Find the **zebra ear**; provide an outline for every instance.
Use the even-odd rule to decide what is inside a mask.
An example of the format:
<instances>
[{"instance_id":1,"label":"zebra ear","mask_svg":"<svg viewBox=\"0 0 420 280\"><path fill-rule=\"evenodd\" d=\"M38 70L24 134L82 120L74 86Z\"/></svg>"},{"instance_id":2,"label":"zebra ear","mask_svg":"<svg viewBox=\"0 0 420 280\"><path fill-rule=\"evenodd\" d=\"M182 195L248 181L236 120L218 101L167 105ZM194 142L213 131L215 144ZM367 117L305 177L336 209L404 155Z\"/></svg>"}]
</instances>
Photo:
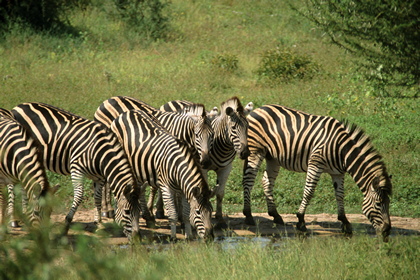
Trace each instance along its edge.
<instances>
[{"instance_id":1,"label":"zebra ear","mask_svg":"<svg viewBox=\"0 0 420 280\"><path fill-rule=\"evenodd\" d=\"M373 180L372 182L372 186L373 190L377 190L379 187L380 179L377 175Z\"/></svg>"},{"instance_id":2,"label":"zebra ear","mask_svg":"<svg viewBox=\"0 0 420 280\"><path fill-rule=\"evenodd\" d=\"M200 195L201 192L199 187L193 187L192 189L192 193L195 198L198 199Z\"/></svg>"},{"instance_id":3,"label":"zebra ear","mask_svg":"<svg viewBox=\"0 0 420 280\"><path fill-rule=\"evenodd\" d=\"M225 112L227 112L225 113L229 116L232 116L234 113L234 111L231 107L227 107Z\"/></svg>"}]
</instances>

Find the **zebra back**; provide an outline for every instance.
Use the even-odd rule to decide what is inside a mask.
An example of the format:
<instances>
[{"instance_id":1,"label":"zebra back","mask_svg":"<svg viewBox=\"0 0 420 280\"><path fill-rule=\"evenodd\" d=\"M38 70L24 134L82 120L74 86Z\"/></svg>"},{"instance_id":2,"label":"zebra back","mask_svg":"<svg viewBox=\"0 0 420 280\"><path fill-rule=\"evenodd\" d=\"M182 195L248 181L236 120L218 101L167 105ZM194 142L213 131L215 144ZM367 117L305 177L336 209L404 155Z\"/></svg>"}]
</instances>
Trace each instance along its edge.
<instances>
[{"instance_id":1,"label":"zebra back","mask_svg":"<svg viewBox=\"0 0 420 280\"><path fill-rule=\"evenodd\" d=\"M136 216L140 208L134 194L138 191L137 185L127 158L116 136L104 127L96 122L81 117L59 108L44 103L24 103L15 107L12 111L16 119L25 127L30 130L43 147L44 166L49 170L64 175L72 175L73 184L81 184L82 177L86 177L103 186L107 181L116 198L119 206L116 215L116 221L123 224L127 235L131 236L132 224L137 231ZM74 205L71 211L76 211L78 205ZM75 197L82 193L75 193Z\"/></svg>"},{"instance_id":2,"label":"zebra back","mask_svg":"<svg viewBox=\"0 0 420 280\"><path fill-rule=\"evenodd\" d=\"M175 192L182 192L192 207L191 210L191 222L195 225L200 236L205 237L212 231L211 220L212 207L209 201L210 195L210 191L207 183L203 175L200 165L189 146L169 133L152 119L153 115L141 110L131 110L122 114L113 121L111 128L123 145L128 156L133 169L140 183L148 182L152 187L161 188L164 199L172 201L174 198L169 196ZM169 209L170 221L177 222L175 209Z\"/></svg>"},{"instance_id":3,"label":"zebra back","mask_svg":"<svg viewBox=\"0 0 420 280\"><path fill-rule=\"evenodd\" d=\"M43 219L48 219L51 211L50 207L46 206L45 203L40 203L39 200L44 198L49 190L49 185L45 171L42 162L42 156L39 152L39 147L37 143L23 127L10 117L4 118L0 117L0 185L21 183L26 195L29 199L31 212L29 218L31 223L35 223L39 222Z\"/></svg>"},{"instance_id":4,"label":"zebra back","mask_svg":"<svg viewBox=\"0 0 420 280\"><path fill-rule=\"evenodd\" d=\"M0 108L0 119L1 117L13 119L14 118L12 112L6 109Z\"/></svg>"},{"instance_id":5,"label":"zebra back","mask_svg":"<svg viewBox=\"0 0 420 280\"><path fill-rule=\"evenodd\" d=\"M195 121L186 115L178 114L170 112L163 112L141 101L131 97L123 96L116 96L118 97L113 97L103 102L96 111L94 116L94 120L107 126L110 127L112 121L122 113L131 110L142 110L154 116L154 117L164 128L175 136L187 142L192 147L194 147L200 157L202 164L205 165L209 163L209 143L212 138L204 134L208 130L197 128Z\"/></svg>"}]
</instances>

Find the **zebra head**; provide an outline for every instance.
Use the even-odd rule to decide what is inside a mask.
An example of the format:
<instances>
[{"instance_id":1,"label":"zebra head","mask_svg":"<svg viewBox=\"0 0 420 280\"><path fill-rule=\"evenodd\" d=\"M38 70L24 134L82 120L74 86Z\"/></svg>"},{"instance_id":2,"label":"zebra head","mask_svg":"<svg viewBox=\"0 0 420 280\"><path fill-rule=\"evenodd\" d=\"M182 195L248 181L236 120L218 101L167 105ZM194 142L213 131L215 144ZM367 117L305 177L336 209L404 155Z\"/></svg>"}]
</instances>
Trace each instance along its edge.
<instances>
[{"instance_id":1,"label":"zebra head","mask_svg":"<svg viewBox=\"0 0 420 280\"><path fill-rule=\"evenodd\" d=\"M190 201L190 223L197 229L197 233L200 238L212 240L214 237L213 230L213 226L211 222L211 217L213 209L211 204L209 200L211 191L207 188L194 187L192 191L193 197ZM206 184L204 180L202 184Z\"/></svg>"},{"instance_id":2,"label":"zebra head","mask_svg":"<svg viewBox=\"0 0 420 280\"><path fill-rule=\"evenodd\" d=\"M221 109L222 113L226 114L227 118L227 126L228 134L233 145L235 150L241 159L245 159L249 156L250 152L248 146L247 137L249 124L244 112L244 109L237 97L234 97L223 103L222 102Z\"/></svg>"},{"instance_id":3,"label":"zebra head","mask_svg":"<svg viewBox=\"0 0 420 280\"><path fill-rule=\"evenodd\" d=\"M373 225L377 232L383 236L384 241L388 241L388 237L390 233L391 228L391 224L389 212L389 204L390 202L389 195L391 195L392 189L391 178L384 169L382 175L377 175L371 176L370 180L367 180L366 190L363 202L363 206L362 209L364 214L366 215Z\"/></svg>"},{"instance_id":4,"label":"zebra head","mask_svg":"<svg viewBox=\"0 0 420 280\"><path fill-rule=\"evenodd\" d=\"M211 161L210 154L210 150L213 144L214 132L211 123L206 114L204 105L200 104L192 104L186 106L183 110L188 116L194 120L195 146L200 158L200 162L201 166L205 169L209 168Z\"/></svg>"},{"instance_id":5,"label":"zebra head","mask_svg":"<svg viewBox=\"0 0 420 280\"><path fill-rule=\"evenodd\" d=\"M117 206L115 212L115 221L123 227L123 231L130 241L131 240L139 235L139 222L140 210L141 210L139 202L139 190L135 182L132 184L127 184L123 191L123 194L116 194Z\"/></svg>"}]
</instances>

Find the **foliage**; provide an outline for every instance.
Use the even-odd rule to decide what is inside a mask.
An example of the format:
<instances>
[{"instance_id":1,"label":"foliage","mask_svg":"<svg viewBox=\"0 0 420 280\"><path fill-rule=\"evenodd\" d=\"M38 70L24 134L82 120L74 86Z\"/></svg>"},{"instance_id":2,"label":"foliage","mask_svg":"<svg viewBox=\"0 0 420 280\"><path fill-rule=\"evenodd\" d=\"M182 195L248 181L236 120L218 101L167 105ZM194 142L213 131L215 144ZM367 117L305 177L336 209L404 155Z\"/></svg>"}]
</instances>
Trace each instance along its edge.
<instances>
[{"instance_id":1,"label":"foliage","mask_svg":"<svg viewBox=\"0 0 420 280\"><path fill-rule=\"evenodd\" d=\"M169 18L164 13L164 9L168 7L169 3L170 2L158 0L114 0L115 6L120 17L125 22L126 22L129 28L154 40L163 39L167 36Z\"/></svg>"},{"instance_id":2,"label":"foliage","mask_svg":"<svg viewBox=\"0 0 420 280\"><path fill-rule=\"evenodd\" d=\"M55 29L56 31L65 29L66 23L65 15L68 11L77 6L79 2L83 2L83 0L45 0L41 1L25 0L0 0L0 27L6 32L10 26L15 23L30 27L36 30L51 30Z\"/></svg>"},{"instance_id":3,"label":"foliage","mask_svg":"<svg viewBox=\"0 0 420 280\"><path fill-rule=\"evenodd\" d=\"M261 80L267 79L271 82L280 82L289 81L292 79L297 79L312 78L320 70L318 65L312 61L312 59L308 56L298 54L290 49L276 47L276 49L264 51L261 56L262 58L259 66L256 72Z\"/></svg>"},{"instance_id":4,"label":"foliage","mask_svg":"<svg viewBox=\"0 0 420 280\"><path fill-rule=\"evenodd\" d=\"M339 1L335 0L307 0L305 9L294 8L315 23L331 38L332 42L346 49L362 59L357 62L366 69L365 74L369 80L373 81L380 87L396 84L410 87L415 86L419 91L420 79L420 1L390 0L385 1L379 0L370 1L354 0Z\"/></svg>"},{"instance_id":5,"label":"foliage","mask_svg":"<svg viewBox=\"0 0 420 280\"><path fill-rule=\"evenodd\" d=\"M221 69L227 72L231 72L232 73L237 71L239 67L239 61L237 56L233 54L219 54L214 56L211 60L211 64L217 68Z\"/></svg>"},{"instance_id":6,"label":"foliage","mask_svg":"<svg viewBox=\"0 0 420 280\"><path fill-rule=\"evenodd\" d=\"M31 230L27 236L9 238L8 234L0 241L0 279L114 279L118 278L143 279L229 279L236 278L265 279L276 278L281 274L287 279L344 279L350 275L356 279L367 277L389 279L415 279L419 272L417 264L420 255L419 236L410 237L397 235L391 237L390 243L383 243L381 239L357 234L350 239L326 237L307 238L303 240L295 239L276 239L268 243L257 237L253 239L237 239L233 238L221 239L213 243L181 242L174 244L146 244L127 246L110 245L98 238L76 234L73 238L49 239L51 227L47 227L42 230ZM0 232L4 236L4 227ZM301 265L304 269L295 269Z\"/></svg>"}]
</instances>

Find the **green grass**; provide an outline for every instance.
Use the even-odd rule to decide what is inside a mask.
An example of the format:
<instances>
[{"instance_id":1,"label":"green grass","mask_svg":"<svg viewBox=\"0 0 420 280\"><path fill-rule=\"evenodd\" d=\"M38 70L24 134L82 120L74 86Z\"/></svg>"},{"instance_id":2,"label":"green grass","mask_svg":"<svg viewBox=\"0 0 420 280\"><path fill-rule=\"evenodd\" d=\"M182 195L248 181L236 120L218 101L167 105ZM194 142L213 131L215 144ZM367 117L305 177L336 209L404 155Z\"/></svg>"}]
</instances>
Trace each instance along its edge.
<instances>
[{"instance_id":1,"label":"green grass","mask_svg":"<svg viewBox=\"0 0 420 280\"><path fill-rule=\"evenodd\" d=\"M339 119L347 119L363 128L371 138L375 147L383 157L389 172L393 177L394 194L391 200L391 214L415 217L420 217L419 170L420 132L419 103L416 98L381 98L377 90L363 81L352 62L355 58L335 46L326 43L320 31L309 22L293 13L285 3L274 1L202 1L188 2L174 0L167 11L172 32L168 41L148 42L124 29L124 25L107 15L102 7L93 5L82 11L75 10L69 17L70 21L80 32L80 36L64 35L59 37L15 28L0 44L0 68L1 82L0 107L11 109L19 103L33 101L49 103L91 119L97 107L107 98L117 95L126 95L135 97L157 107L171 100L184 99L205 104L209 109L234 96L238 96L244 104L253 101L256 107L272 103L283 105L318 115L330 115ZM292 49L294 53L308 57L321 68L312 79L293 79L286 83L270 84L260 83L257 71L264 53L277 47ZM300 202L304 184L304 174L297 174L282 170L276 183L275 196L280 212L295 212ZM242 202L242 162L237 159L228 183L226 197L226 211L240 211ZM329 177L323 176L308 211L309 213L326 212L335 212L335 201ZM362 195L351 178L346 178L346 202L347 212L361 213ZM235 71L223 71L214 65L214 57L235 57ZM265 212L265 204L259 179L252 193L254 209ZM70 180L59 181L54 178L53 183L60 182L67 197L71 192ZM406 97L416 89L404 89ZM105 2L105 8L109 8L110 2Z\"/></svg>"},{"instance_id":2,"label":"green grass","mask_svg":"<svg viewBox=\"0 0 420 280\"><path fill-rule=\"evenodd\" d=\"M27 240L13 239L0 244L0 266L3 279L110 279L120 278L141 279L276 279L280 277L286 279L415 279L419 274L418 259L420 257L419 236L394 236L389 243L383 243L380 239L362 235L356 235L352 238L332 238L282 239L270 244L247 240L240 241L227 245L222 242L207 244L203 242L181 243L162 245L154 244L129 247L105 245L105 240L79 235L72 243L63 242L53 246L45 240L48 235L32 232L32 237L36 239L37 243ZM24 265L19 268L15 265L20 263Z\"/></svg>"}]
</instances>

